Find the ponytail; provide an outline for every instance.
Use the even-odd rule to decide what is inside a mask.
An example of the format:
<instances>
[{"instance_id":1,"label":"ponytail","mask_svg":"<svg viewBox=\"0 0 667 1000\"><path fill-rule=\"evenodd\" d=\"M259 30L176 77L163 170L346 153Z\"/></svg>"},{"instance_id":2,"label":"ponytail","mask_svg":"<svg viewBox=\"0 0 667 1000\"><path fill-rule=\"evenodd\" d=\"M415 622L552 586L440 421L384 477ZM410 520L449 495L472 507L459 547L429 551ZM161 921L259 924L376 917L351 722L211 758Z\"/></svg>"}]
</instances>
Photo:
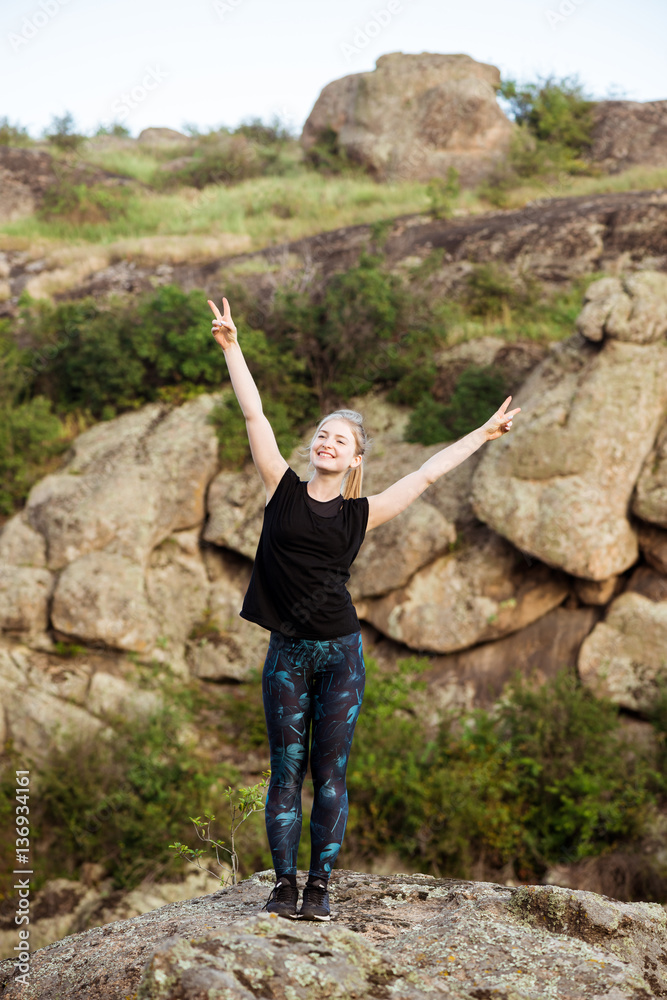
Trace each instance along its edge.
<instances>
[{"instance_id":1,"label":"ponytail","mask_svg":"<svg viewBox=\"0 0 667 1000\"><path fill-rule=\"evenodd\" d=\"M363 458L362 462L356 467L350 470L345 480L343 493L344 499L353 499L360 498L361 494L363 475Z\"/></svg>"}]
</instances>

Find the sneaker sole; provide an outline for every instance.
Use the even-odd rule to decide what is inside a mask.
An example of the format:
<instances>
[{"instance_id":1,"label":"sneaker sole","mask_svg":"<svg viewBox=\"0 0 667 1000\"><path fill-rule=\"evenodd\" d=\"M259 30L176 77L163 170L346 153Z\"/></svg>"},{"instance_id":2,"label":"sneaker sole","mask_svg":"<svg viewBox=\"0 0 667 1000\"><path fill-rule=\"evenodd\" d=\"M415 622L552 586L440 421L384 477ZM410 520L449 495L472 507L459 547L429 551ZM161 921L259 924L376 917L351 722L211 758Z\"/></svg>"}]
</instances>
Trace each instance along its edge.
<instances>
[{"instance_id":1,"label":"sneaker sole","mask_svg":"<svg viewBox=\"0 0 667 1000\"><path fill-rule=\"evenodd\" d=\"M325 922L331 919L329 915L324 916L312 914L298 914L300 919L311 920L317 920Z\"/></svg>"}]
</instances>

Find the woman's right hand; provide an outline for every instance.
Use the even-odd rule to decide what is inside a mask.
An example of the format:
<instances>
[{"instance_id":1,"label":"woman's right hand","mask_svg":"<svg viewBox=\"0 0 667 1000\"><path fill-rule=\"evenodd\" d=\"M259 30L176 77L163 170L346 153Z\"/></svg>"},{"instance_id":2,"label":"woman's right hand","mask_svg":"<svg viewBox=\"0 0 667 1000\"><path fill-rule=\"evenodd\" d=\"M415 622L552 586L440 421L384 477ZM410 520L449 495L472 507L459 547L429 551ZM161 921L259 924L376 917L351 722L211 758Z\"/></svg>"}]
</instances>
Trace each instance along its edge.
<instances>
[{"instance_id":1,"label":"woman's right hand","mask_svg":"<svg viewBox=\"0 0 667 1000\"><path fill-rule=\"evenodd\" d=\"M223 296L223 312L222 316L215 303L211 300L207 300L215 318L212 322L212 334L220 346L225 350L234 344L238 344L237 334L237 330L232 318L228 300Z\"/></svg>"}]
</instances>

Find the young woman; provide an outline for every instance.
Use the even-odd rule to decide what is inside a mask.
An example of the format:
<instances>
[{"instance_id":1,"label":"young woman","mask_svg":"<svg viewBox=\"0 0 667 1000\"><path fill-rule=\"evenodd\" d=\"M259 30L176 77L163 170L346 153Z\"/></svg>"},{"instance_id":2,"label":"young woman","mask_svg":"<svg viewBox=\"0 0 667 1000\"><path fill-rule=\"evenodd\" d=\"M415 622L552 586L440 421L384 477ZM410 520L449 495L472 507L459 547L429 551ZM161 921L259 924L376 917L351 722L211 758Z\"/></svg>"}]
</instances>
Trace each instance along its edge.
<instances>
[{"instance_id":1,"label":"young woman","mask_svg":"<svg viewBox=\"0 0 667 1000\"><path fill-rule=\"evenodd\" d=\"M223 298L223 315L209 299L214 316L211 332L224 351L233 388L246 421L252 456L267 493L263 524L252 574L240 615L270 630L269 646L263 669L262 688L270 750L271 774L265 809L266 828L277 880L264 908L285 917L330 920L327 883L342 843L348 815L346 771L353 735L364 692L365 674L359 621L345 584L366 532L396 516L436 480L473 454L482 444L509 431L518 408L507 412L510 396L483 426L429 458L421 467L377 495L361 497L363 459L367 441L360 414L350 410L338 410L322 418L310 443L311 480L302 482L282 456L239 345L227 298ZM308 765L310 727L313 735L310 750L314 797L310 821L311 861L301 907L297 912L296 862L302 822L301 789Z\"/></svg>"}]
</instances>

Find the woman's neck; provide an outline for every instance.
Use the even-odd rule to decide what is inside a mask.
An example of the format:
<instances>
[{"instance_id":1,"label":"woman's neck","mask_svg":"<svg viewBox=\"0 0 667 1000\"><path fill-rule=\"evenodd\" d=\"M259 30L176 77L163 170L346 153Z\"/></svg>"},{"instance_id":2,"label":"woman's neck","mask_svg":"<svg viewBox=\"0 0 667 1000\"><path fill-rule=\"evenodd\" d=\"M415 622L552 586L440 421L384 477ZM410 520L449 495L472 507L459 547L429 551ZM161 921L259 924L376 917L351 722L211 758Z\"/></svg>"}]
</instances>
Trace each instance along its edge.
<instances>
[{"instance_id":1,"label":"woman's neck","mask_svg":"<svg viewBox=\"0 0 667 1000\"><path fill-rule=\"evenodd\" d=\"M310 497L318 501L323 502L334 499L341 495L341 487L344 476L332 475L324 475L320 474L316 471L311 479L307 484L307 490Z\"/></svg>"}]
</instances>

